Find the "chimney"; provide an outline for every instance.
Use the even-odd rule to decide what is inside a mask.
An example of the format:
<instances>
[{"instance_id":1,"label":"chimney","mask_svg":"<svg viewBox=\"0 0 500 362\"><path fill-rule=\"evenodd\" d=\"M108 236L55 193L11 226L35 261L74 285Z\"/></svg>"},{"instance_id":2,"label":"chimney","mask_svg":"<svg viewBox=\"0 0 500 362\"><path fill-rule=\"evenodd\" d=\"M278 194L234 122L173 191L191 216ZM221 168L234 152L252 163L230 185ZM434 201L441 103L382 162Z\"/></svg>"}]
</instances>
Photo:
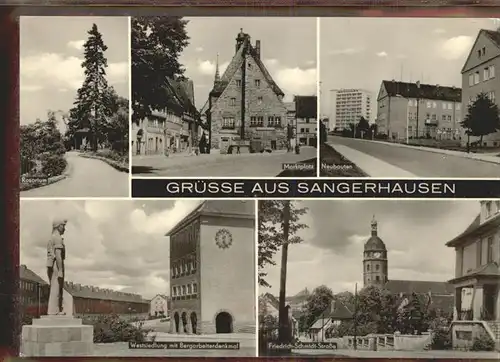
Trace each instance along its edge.
<instances>
[{"instance_id":1,"label":"chimney","mask_svg":"<svg viewBox=\"0 0 500 362\"><path fill-rule=\"evenodd\" d=\"M255 48L258 60L259 59L261 58L261 45L260 40L256 40Z\"/></svg>"}]
</instances>

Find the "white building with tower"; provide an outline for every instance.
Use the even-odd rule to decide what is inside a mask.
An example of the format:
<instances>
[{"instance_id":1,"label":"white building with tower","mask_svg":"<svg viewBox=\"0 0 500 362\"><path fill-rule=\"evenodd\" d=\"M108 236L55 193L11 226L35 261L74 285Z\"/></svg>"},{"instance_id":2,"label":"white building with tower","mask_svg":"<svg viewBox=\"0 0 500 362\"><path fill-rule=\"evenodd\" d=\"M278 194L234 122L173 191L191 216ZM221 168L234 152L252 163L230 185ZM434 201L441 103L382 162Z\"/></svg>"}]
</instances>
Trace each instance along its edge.
<instances>
[{"instance_id":1,"label":"white building with tower","mask_svg":"<svg viewBox=\"0 0 500 362\"><path fill-rule=\"evenodd\" d=\"M339 131L350 127L349 125L358 123L361 117L363 117L371 123L373 122L372 115L372 95L370 91L359 89L338 89L330 91L330 128Z\"/></svg>"}]
</instances>

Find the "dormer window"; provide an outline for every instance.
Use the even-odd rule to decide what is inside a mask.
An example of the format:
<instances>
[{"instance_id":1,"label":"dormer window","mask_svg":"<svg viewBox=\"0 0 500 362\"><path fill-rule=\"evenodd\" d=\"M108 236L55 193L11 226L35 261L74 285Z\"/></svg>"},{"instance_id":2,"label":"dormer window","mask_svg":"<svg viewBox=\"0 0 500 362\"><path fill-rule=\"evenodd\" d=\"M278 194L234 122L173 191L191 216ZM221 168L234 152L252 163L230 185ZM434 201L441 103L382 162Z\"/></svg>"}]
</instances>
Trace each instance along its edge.
<instances>
[{"instance_id":1,"label":"dormer window","mask_svg":"<svg viewBox=\"0 0 500 362\"><path fill-rule=\"evenodd\" d=\"M486 217L487 218L491 217L492 213L492 203L493 202L489 201L485 203L485 207Z\"/></svg>"}]
</instances>

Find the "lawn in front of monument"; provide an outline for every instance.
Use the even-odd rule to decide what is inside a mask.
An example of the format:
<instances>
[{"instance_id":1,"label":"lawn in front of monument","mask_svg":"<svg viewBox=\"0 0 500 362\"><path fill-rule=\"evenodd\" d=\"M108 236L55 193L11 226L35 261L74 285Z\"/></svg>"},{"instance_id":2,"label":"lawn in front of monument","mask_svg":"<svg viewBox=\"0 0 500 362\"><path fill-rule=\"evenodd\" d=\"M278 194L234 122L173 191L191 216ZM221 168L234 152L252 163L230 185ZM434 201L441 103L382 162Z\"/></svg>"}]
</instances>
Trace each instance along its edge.
<instances>
[{"instance_id":1,"label":"lawn in front of monument","mask_svg":"<svg viewBox=\"0 0 500 362\"><path fill-rule=\"evenodd\" d=\"M148 336L158 342L217 342L221 343L228 342L240 342L240 350L175 350L153 349L129 349L127 342L107 343L98 343L94 344L94 349L93 356L106 357L178 357L256 357L256 335L247 333L216 334L204 335L187 335L168 333L170 329L170 322L161 322L158 320L144 321L143 327L152 330Z\"/></svg>"}]
</instances>

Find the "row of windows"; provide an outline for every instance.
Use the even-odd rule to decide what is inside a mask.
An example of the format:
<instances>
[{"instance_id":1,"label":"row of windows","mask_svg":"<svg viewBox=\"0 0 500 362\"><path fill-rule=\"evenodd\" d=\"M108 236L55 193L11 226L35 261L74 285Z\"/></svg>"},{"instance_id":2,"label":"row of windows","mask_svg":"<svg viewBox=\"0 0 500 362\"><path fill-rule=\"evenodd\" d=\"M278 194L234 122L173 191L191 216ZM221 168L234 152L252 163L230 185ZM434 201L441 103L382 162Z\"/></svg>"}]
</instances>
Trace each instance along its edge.
<instances>
[{"instance_id":1,"label":"row of windows","mask_svg":"<svg viewBox=\"0 0 500 362\"><path fill-rule=\"evenodd\" d=\"M378 264L375 265L375 270L378 271L380 270L380 265ZM369 271L370 271L370 264L367 264L366 266L366 270Z\"/></svg>"},{"instance_id":2,"label":"row of windows","mask_svg":"<svg viewBox=\"0 0 500 362\"><path fill-rule=\"evenodd\" d=\"M494 103L496 103L496 95L494 91L490 91L486 93L487 97ZM476 100L477 96L478 95L474 95L469 97L469 101L468 103L469 105L473 103Z\"/></svg>"},{"instance_id":3,"label":"row of windows","mask_svg":"<svg viewBox=\"0 0 500 362\"><path fill-rule=\"evenodd\" d=\"M191 275L196 273L198 263L194 257L191 258L187 260L185 259L178 261L174 262L171 269L172 278L177 278L189 275Z\"/></svg>"},{"instance_id":4,"label":"row of windows","mask_svg":"<svg viewBox=\"0 0 500 362\"><path fill-rule=\"evenodd\" d=\"M273 127L278 128L282 127L282 121L280 116L267 116L267 127ZM264 116L250 116L250 127L264 127L265 125L264 120ZM235 119L232 117L224 117L222 121L222 129L234 129L236 125Z\"/></svg>"},{"instance_id":5,"label":"row of windows","mask_svg":"<svg viewBox=\"0 0 500 362\"><path fill-rule=\"evenodd\" d=\"M20 283L20 287L22 290L29 291L36 291L38 286L38 284L30 281L25 281L21 280Z\"/></svg>"},{"instance_id":6,"label":"row of windows","mask_svg":"<svg viewBox=\"0 0 500 362\"><path fill-rule=\"evenodd\" d=\"M430 115L432 114L427 113L425 118L426 120L430 120L437 121L437 115L435 114ZM442 115L441 118L442 121L445 122L447 121L450 122L452 121L452 116L450 115ZM417 118L417 113L410 112L409 114L408 112L408 119L411 120L416 120ZM458 123L458 119L456 116L454 121Z\"/></svg>"},{"instance_id":7,"label":"row of windows","mask_svg":"<svg viewBox=\"0 0 500 362\"><path fill-rule=\"evenodd\" d=\"M483 71L482 77L482 81L487 81L491 79L495 78L495 69L494 65L491 65L484 68ZM476 72L469 74L469 86L478 85L481 81L481 75L479 71L476 71Z\"/></svg>"},{"instance_id":8,"label":"row of windows","mask_svg":"<svg viewBox=\"0 0 500 362\"><path fill-rule=\"evenodd\" d=\"M237 104L237 100L234 96L233 98L230 98L230 106L236 106ZM257 99L257 104L260 105L263 103L263 97L261 96L260 95Z\"/></svg>"},{"instance_id":9,"label":"row of windows","mask_svg":"<svg viewBox=\"0 0 500 362\"><path fill-rule=\"evenodd\" d=\"M477 266L479 267L486 264L494 262L493 257L494 238L495 237L491 236L486 239L487 240L482 239L478 241L476 245L477 249L476 255L477 257ZM485 242L486 244L486 260L484 260L483 250L483 246Z\"/></svg>"},{"instance_id":10,"label":"row of windows","mask_svg":"<svg viewBox=\"0 0 500 362\"><path fill-rule=\"evenodd\" d=\"M261 83L261 80L259 79L255 79L254 82L254 86L256 87L260 87ZM239 79L236 80L236 85L237 87L241 87L242 83L243 82Z\"/></svg>"},{"instance_id":11,"label":"row of windows","mask_svg":"<svg viewBox=\"0 0 500 362\"><path fill-rule=\"evenodd\" d=\"M451 128L442 127L435 130L438 132L443 133L457 133L457 135L460 131L458 129L454 130ZM412 126L408 126L408 130L410 133L414 130ZM415 129L416 131L416 128Z\"/></svg>"},{"instance_id":12,"label":"row of windows","mask_svg":"<svg viewBox=\"0 0 500 362\"><path fill-rule=\"evenodd\" d=\"M172 289L172 297L186 296L189 295L196 295L198 292L197 283L191 283L186 285L178 286L173 286Z\"/></svg>"}]
</instances>

